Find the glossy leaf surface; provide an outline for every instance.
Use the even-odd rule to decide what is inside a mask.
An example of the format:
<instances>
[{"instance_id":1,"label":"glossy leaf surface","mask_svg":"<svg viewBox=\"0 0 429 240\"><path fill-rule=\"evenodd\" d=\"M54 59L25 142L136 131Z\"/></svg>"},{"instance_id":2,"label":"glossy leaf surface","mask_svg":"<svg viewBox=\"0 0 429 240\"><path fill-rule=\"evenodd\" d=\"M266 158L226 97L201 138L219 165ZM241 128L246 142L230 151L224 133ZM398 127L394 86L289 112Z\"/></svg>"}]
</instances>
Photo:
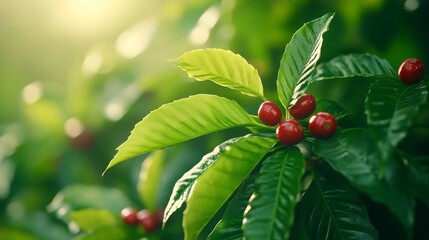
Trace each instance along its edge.
<instances>
[{"instance_id":1,"label":"glossy leaf surface","mask_svg":"<svg viewBox=\"0 0 429 240\"><path fill-rule=\"evenodd\" d=\"M196 181L189 195L187 202L187 206L184 212L183 222L183 226L185 234L185 239L195 239L210 220L237 189L265 155L277 141L277 139L254 135L250 135L230 147L219 156L218 160L205 170L205 171Z\"/></svg>"},{"instance_id":2,"label":"glossy leaf surface","mask_svg":"<svg viewBox=\"0 0 429 240\"><path fill-rule=\"evenodd\" d=\"M255 192L250 203L250 209L245 217L244 234L246 239L287 239L290 233L290 229L293 223L295 207L299 195L301 183L301 179L304 172L304 158L298 147L292 147L282 150L280 150L266 159L263 164L255 182Z\"/></svg>"},{"instance_id":3,"label":"glossy leaf surface","mask_svg":"<svg viewBox=\"0 0 429 240\"><path fill-rule=\"evenodd\" d=\"M379 178L378 174L379 162L370 135L365 129L352 129L340 130L331 138L327 140L316 140L314 144L313 149L316 154L324 159L338 172L347 178L353 186L369 195L375 201L385 204L397 217L405 227L409 228L413 225L414 217L414 199L412 191L409 186L411 182L402 163L396 159L392 159L386 169L386 173L383 178Z\"/></svg>"},{"instance_id":4,"label":"glossy leaf surface","mask_svg":"<svg viewBox=\"0 0 429 240\"><path fill-rule=\"evenodd\" d=\"M219 96L203 94L195 95L166 104L148 114L135 126L127 140L117 148L118 152L110 162L106 170L110 168L118 163L128 159L151 151L160 149L204 135L234 127L255 125L256 126L260 125L234 101Z\"/></svg>"},{"instance_id":5,"label":"glossy leaf surface","mask_svg":"<svg viewBox=\"0 0 429 240\"><path fill-rule=\"evenodd\" d=\"M385 59L382 59L374 55L366 53L364 54L357 54L341 55L332 59L325 63L320 64L317 68L315 73L313 77L312 76L313 81L316 81L328 79L349 78L356 77L361 77L379 79L397 79L397 74L396 72Z\"/></svg>"},{"instance_id":6,"label":"glossy leaf surface","mask_svg":"<svg viewBox=\"0 0 429 240\"><path fill-rule=\"evenodd\" d=\"M320 177L315 177L303 197L297 208L297 220L302 226L308 239L318 240L321 239L378 239L377 232L370 222L365 205L361 202L356 194L348 187L333 181L329 181Z\"/></svg>"},{"instance_id":7,"label":"glossy leaf surface","mask_svg":"<svg viewBox=\"0 0 429 240\"><path fill-rule=\"evenodd\" d=\"M232 139L228 140L219 145L211 152L205 155L200 161L200 162L182 176L176 183L174 187L168 203L165 209L164 214L164 218L163 222L165 223L174 212L181 207L183 203L187 200L191 190L195 182L204 172L209 166L219 159L222 154L229 149L231 145L235 144L241 140L242 140L242 137Z\"/></svg>"},{"instance_id":8,"label":"glossy leaf surface","mask_svg":"<svg viewBox=\"0 0 429 240\"><path fill-rule=\"evenodd\" d=\"M263 95L263 86L259 75L256 69L246 61L243 57L228 50L218 49L198 49L186 53L178 58L173 60L175 64L188 73L189 76L199 81L210 80L222 86L237 90L244 94L265 99Z\"/></svg>"},{"instance_id":9,"label":"glossy leaf surface","mask_svg":"<svg viewBox=\"0 0 429 240\"><path fill-rule=\"evenodd\" d=\"M256 174L252 174L240 188L237 192L235 196L229 201L225 211L222 216L222 219L218 223L208 238L210 240L216 240L220 239L227 240L239 240L243 239L243 232L242 227L244 215L245 210L248 205L249 200L254 191L254 183Z\"/></svg>"},{"instance_id":10,"label":"glossy leaf surface","mask_svg":"<svg viewBox=\"0 0 429 240\"><path fill-rule=\"evenodd\" d=\"M280 67L278 72L277 89L280 101L285 109L294 104L297 99L304 93L310 82L310 78L320 57L323 40L323 34L327 31L334 14L330 13L305 24L293 35L291 41L287 44L280 63Z\"/></svg>"},{"instance_id":11,"label":"glossy leaf surface","mask_svg":"<svg viewBox=\"0 0 429 240\"><path fill-rule=\"evenodd\" d=\"M406 135L408 129L419 110L420 105L424 104L427 98L428 92L426 87L423 83L411 85L406 85L397 79L380 79L371 85L365 104L368 126L375 139L379 154L383 161L382 169L390 158L393 150Z\"/></svg>"}]
</instances>

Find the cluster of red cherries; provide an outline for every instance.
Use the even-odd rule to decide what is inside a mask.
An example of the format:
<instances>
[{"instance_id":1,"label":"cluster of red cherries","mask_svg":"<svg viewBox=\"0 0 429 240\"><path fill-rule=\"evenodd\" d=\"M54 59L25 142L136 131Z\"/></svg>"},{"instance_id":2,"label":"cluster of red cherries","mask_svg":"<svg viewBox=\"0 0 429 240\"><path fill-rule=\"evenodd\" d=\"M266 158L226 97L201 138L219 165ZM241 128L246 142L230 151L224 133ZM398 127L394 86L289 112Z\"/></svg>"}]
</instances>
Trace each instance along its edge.
<instances>
[{"instance_id":1,"label":"cluster of red cherries","mask_svg":"<svg viewBox=\"0 0 429 240\"><path fill-rule=\"evenodd\" d=\"M279 107L274 103L270 101L266 101L261 104L258 111L258 116L263 123L269 126L274 126L278 125L276 131L277 138L284 144L289 146L298 144L304 138L304 129L299 121L308 117L313 113L316 107L316 102L313 95L306 93L304 93L293 106L288 109L289 113L293 118L282 121L282 113ZM308 124L309 130L314 137L321 139L326 139L331 137L335 132L337 127L337 123L334 116L327 112L318 112L311 117Z\"/></svg>"},{"instance_id":2,"label":"cluster of red cherries","mask_svg":"<svg viewBox=\"0 0 429 240\"><path fill-rule=\"evenodd\" d=\"M301 124L298 120L302 120L307 118L312 115L316 108L316 103L315 98L311 94L305 93L297 100L297 102L287 110L292 118L282 121L282 111L274 102L268 101L263 102L260 106L258 112L259 119L265 124L269 126L277 126L276 133L278 139L284 144L289 146L298 144L304 138L304 130ZM335 117L331 114L327 112L318 112L309 118L308 127L311 134L318 139L327 139L331 137L335 134L337 127L337 123ZM408 85L417 83L423 80L425 72L423 62L416 58L409 58L404 61L399 68L398 73L399 78L403 83Z\"/></svg>"},{"instance_id":3,"label":"cluster of red cherries","mask_svg":"<svg viewBox=\"0 0 429 240\"><path fill-rule=\"evenodd\" d=\"M121 217L124 223L127 225L131 226L136 225L140 225L147 233L155 231L156 229L162 225L163 217L163 211L161 210L155 212L145 209L138 211L136 209L129 207L122 209L121 213Z\"/></svg>"}]
</instances>

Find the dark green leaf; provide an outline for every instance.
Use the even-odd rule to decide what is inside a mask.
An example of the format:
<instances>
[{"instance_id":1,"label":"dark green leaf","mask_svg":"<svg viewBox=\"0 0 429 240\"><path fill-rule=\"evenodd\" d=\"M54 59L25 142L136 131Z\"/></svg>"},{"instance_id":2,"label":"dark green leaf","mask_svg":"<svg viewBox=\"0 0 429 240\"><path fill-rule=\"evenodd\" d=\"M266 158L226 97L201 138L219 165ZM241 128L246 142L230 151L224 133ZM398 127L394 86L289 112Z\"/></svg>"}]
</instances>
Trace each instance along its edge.
<instances>
[{"instance_id":1,"label":"dark green leaf","mask_svg":"<svg viewBox=\"0 0 429 240\"><path fill-rule=\"evenodd\" d=\"M249 199L254 191L254 183L256 174L252 174L237 192L235 196L229 201L221 220L218 223L208 238L210 240L216 240L220 239L225 240L241 240L243 237L242 223L243 223L244 212L248 204Z\"/></svg>"},{"instance_id":2,"label":"dark green leaf","mask_svg":"<svg viewBox=\"0 0 429 240\"><path fill-rule=\"evenodd\" d=\"M277 139L254 135L248 135L227 148L212 165L208 167L200 177L196 180L188 197L187 206L184 212L183 225L185 235L185 239L195 239L210 220L219 210L246 178L275 143Z\"/></svg>"},{"instance_id":3,"label":"dark green leaf","mask_svg":"<svg viewBox=\"0 0 429 240\"><path fill-rule=\"evenodd\" d=\"M301 201L297 207L297 219L304 229L308 239L316 240L321 239L339 239L343 240L348 239L377 239L378 235L376 230L372 225L369 220L365 205L359 199L352 189L333 181L329 181L320 177L315 177L312 183L305 193Z\"/></svg>"},{"instance_id":4,"label":"dark green leaf","mask_svg":"<svg viewBox=\"0 0 429 240\"><path fill-rule=\"evenodd\" d=\"M358 77L372 78L377 79L383 78L397 79L397 74L387 61L376 56L366 53L362 54L356 54L342 55L334 58L328 62L320 64L317 68L315 75L311 78L315 81L329 79L347 78Z\"/></svg>"},{"instance_id":5,"label":"dark green leaf","mask_svg":"<svg viewBox=\"0 0 429 240\"><path fill-rule=\"evenodd\" d=\"M258 97L265 99L263 95L263 85L256 69L251 65L241 56L230 51L221 49L198 49L186 53L180 57L174 60L175 64L188 73L189 76L199 81L210 80L222 86L237 90L246 95Z\"/></svg>"},{"instance_id":6,"label":"dark green leaf","mask_svg":"<svg viewBox=\"0 0 429 240\"><path fill-rule=\"evenodd\" d=\"M423 83L411 85L405 85L398 79L380 79L371 86L365 103L368 126L371 133L373 134L378 151L382 159L381 172L390 158L393 150L406 135L408 129L422 104L426 102L428 93L426 87Z\"/></svg>"},{"instance_id":7,"label":"dark green leaf","mask_svg":"<svg viewBox=\"0 0 429 240\"><path fill-rule=\"evenodd\" d=\"M305 167L303 155L297 147L293 147L280 150L266 159L263 164L260 172L257 177L255 184L255 192L249 204L250 208L245 217L244 232L246 239L287 239L290 233L290 229L293 223L294 217L294 209L298 199L301 179L303 175Z\"/></svg>"},{"instance_id":8,"label":"dark green leaf","mask_svg":"<svg viewBox=\"0 0 429 240\"><path fill-rule=\"evenodd\" d=\"M123 161L151 151L160 149L204 135L234 127L243 126L261 126L253 118L234 101L221 97L215 95L199 94L164 105L150 113L139 122L132 131L129 137L123 144L118 147L118 151L107 167L106 170Z\"/></svg>"},{"instance_id":9,"label":"dark green leaf","mask_svg":"<svg viewBox=\"0 0 429 240\"><path fill-rule=\"evenodd\" d=\"M278 74L277 85L277 89L280 101L286 109L291 105L295 104L295 101L304 93L310 82L310 77L320 57L323 40L323 34L327 31L334 14L330 13L305 24L294 34L290 42L286 46L285 51L281 60Z\"/></svg>"},{"instance_id":10,"label":"dark green leaf","mask_svg":"<svg viewBox=\"0 0 429 240\"><path fill-rule=\"evenodd\" d=\"M338 172L345 176L350 182L355 187L361 191L366 193L375 201L385 204L398 218L402 222L404 226L410 229L413 224L414 218L414 200L412 192L409 187L410 181L409 177L405 173L405 168L401 162L396 159L392 159L386 169L386 173L383 178L378 178L379 161L370 136L366 130L362 129L347 129L345 130L339 130L331 139L325 140L317 140L314 142L313 149L316 154L324 159Z\"/></svg>"},{"instance_id":11,"label":"dark green leaf","mask_svg":"<svg viewBox=\"0 0 429 240\"><path fill-rule=\"evenodd\" d=\"M410 169L414 187L414 190L417 197L429 208L429 156L422 156L418 157L406 156L405 159L406 163L409 164Z\"/></svg>"}]
</instances>

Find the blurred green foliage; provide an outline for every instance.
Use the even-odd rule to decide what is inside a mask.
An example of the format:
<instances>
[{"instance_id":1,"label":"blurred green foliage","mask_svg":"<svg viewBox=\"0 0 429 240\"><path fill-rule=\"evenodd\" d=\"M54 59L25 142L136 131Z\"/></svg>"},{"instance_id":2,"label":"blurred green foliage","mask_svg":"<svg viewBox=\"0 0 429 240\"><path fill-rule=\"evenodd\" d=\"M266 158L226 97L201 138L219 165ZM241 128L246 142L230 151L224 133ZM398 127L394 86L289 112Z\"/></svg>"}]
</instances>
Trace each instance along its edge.
<instances>
[{"instance_id":1,"label":"blurred green foliage","mask_svg":"<svg viewBox=\"0 0 429 240\"><path fill-rule=\"evenodd\" d=\"M429 33L426 26L429 21L429 2L421 0L316 0L312 1L284 0L255 1L235 0L165 0L161 1L115 0L103 1L99 0L31 1L0 1L0 239L71 239L75 233L46 210L56 193L67 187L106 187L119 190L135 207L146 208L139 195L147 197L148 193L138 193L139 171L143 156L119 165L101 178L101 174L115 153L115 148L124 141L135 124L150 111L167 102L196 93L216 93L236 100L250 112L257 113L258 100L226 90L208 82L194 82L167 60L175 58L192 49L210 47L229 49L240 54L258 69L264 83L266 96L273 98L279 60L292 33L305 22L331 11L336 12L336 19L326 37L321 62L338 55L354 52L370 52L388 60L395 68L407 57L417 57L429 64ZM164 166L164 175L160 177L158 192L150 205L159 208L165 206L175 181L207 152L226 138L240 134L240 130L229 130L220 135L203 137L167 150ZM362 113L364 96L370 82L356 81L316 84L311 90L316 96L338 101L353 114ZM411 138L402 144L413 151L428 154L427 148L421 148L429 136L427 103L417 120L424 128L412 129ZM108 202L112 199L99 199Z\"/></svg>"}]
</instances>

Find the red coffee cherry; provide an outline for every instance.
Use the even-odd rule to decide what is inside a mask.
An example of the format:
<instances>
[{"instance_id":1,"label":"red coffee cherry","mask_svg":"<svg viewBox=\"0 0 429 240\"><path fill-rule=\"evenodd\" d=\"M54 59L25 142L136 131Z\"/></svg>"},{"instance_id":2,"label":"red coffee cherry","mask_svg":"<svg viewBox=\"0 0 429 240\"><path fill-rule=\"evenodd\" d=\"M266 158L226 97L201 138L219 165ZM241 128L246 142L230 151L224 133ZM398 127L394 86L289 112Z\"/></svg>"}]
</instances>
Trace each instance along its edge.
<instances>
[{"instance_id":1,"label":"red coffee cherry","mask_svg":"<svg viewBox=\"0 0 429 240\"><path fill-rule=\"evenodd\" d=\"M292 117L296 119L304 119L310 116L314 111L316 107L316 102L314 96L310 94L305 93L299 98L295 104L295 105L288 109L288 110Z\"/></svg>"},{"instance_id":2,"label":"red coffee cherry","mask_svg":"<svg viewBox=\"0 0 429 240\"><path fill-rule=\"evenodd\" d=\"M145 209L146 210L142 210L137 213L137 217L139 221L140 224L147 233L152 232L157 229L160 225L161 223L158 215L157 214Z\"/></svg>"},{"instance_id":3,"label":"red coffee cherry","mask_svg":"<svg viewBox=\"0 0 429 240\"><path fill-rule=\"evenodd\" d=\"M425 72L424 66L421 60L416 58L409 58L404 61L400 66L398 72L399 77L403 83L404 83L408 85L412 84L417 83L423 80Z\"/></svg>"},{"instance_id":4,"label":"red coffee cherry","mask_svg":"<svg viewBox=\"0 0 429 240\"><path fill-rule=\"evenodd\" d=\"M310 118L308 126L310 131L314 137L321 139L326 139L331 137L335 132L337 127L337 123L335 117L329 113L325 112L319 112L314 115Z\"/></svg>"},{"instance_id":5,"label":"red coffee cherry","mask_svg":"<svg viewBox=\"0 0 429 240\"><path fill-rule=\"evenodd\" d=\"M279 107L274 103L270 101L264 101L260 106L258 111L258 115L261 121L265 124L270 126L274 126L281 122L282 117L282 113Z\"/></svg>"},{"instance_id":6,"label":"red coffee cherry","mask_svg":"<svg viewBox=\"0 0 429 240\"><path fill-rule=\"evenodd\" d=\"M284 144L289 146L297 144L301 141L304 135L304 131L302 125L297 121L293 119L289 119L284 121L280 123L276 130L276 134L278 139Z\"/></svg>"},{"instance_id":7,"label":"red coffee cherry","mask_svg":"<svg viewBox=\"0 0 429 240\"><path fill-rule=\"evenodd\" d=\"M127 207L129 208L126 208L122 209L121 213L121 217L123 221L126 225L135 225L140 222L139 221L137 217L137 210L133 208Z\"/></svg>"}]
</instances>

